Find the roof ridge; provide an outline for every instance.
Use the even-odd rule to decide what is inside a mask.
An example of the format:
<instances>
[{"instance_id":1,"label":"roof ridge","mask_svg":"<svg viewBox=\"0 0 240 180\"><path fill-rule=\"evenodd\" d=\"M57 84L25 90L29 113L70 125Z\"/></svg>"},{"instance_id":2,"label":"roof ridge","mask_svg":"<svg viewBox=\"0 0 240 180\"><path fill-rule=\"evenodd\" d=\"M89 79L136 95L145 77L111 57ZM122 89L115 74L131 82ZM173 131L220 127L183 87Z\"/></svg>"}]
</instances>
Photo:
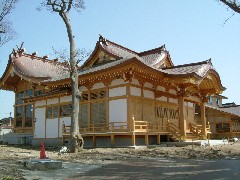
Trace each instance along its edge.
<instances>
[{"instance_id":1,"label":"roof ridge","mask_svg":"<svg viewBox=\"0 0 240 180\"><path fill-rule=\"evenodd\" d=\"M169 67L162 68L163 70L168 69L172 69L182 67L186 67L196 65L207 64L211 64L212 66L211 59L210 59L203 61L199 62L186 64L180 65Z\"/></svg>"},{"instance_id":2,"label":"roof ridge","mask_svg":"<svg viewBox=\"0 0 240 180\"><path fill-rule=\"evenodd\" d=\"M32 59L40 60L44 62L48 62L52 64L54 63L60 65L64 66L67 65L63 62L60 62L48 59L42 57L27 53L23 53L20 55L24 55L26 57L30 57Z\"/></svg>"},{"instance_id":3,"label":"roof ridge","mask_svg":"<svg viewBox=\"0 0 240 180\"><path fill-rule=\"evenodd\" d=\"M109 40L105 38L101 35L99 35L99 42L111 43L112 44L126 50L127 51L131 53L133 53L137 55L139 55L139 53L130 49L123 46L114 42Z\"/></svg>"},{"instance_id":4,"label":"roof ridge","mask_svg":"<svg viewBox=\"0 0 240 180\"><path fill-rule=\"evenodd\" d=\"M152 54L160 50L165 49L165 44L159 47L144 51L143 51L139 53L138 53L141 58L142 56Z\"/></svg>"}]
</instances>

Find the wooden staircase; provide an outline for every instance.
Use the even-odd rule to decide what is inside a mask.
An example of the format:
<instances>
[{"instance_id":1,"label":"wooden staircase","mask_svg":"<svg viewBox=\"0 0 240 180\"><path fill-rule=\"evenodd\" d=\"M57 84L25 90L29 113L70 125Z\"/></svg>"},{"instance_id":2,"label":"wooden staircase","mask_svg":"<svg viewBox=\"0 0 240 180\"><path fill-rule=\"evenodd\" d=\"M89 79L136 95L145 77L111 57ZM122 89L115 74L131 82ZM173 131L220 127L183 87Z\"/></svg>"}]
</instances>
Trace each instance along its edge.
<instances>
[{"instance_id":1,"label":"wooden staircase","mask_svg":"<svg viewBox=\"0 0 240 180\"><path fill-rule=\"evenodd\" d=\"M189 128L186 133L186 140L198 140L203 139L202 135L201 131L202 133L202 125L198 125L192 124L190 122L189 127ZM172 123L168 121L167 126L167 130L171 133L170 138L173 141L180 141L181 139L180 135L180 131L179 127ZM207 134L211 133L210 130L210 128L209 123L206 128Z\"/></svg>"}]
</instances>

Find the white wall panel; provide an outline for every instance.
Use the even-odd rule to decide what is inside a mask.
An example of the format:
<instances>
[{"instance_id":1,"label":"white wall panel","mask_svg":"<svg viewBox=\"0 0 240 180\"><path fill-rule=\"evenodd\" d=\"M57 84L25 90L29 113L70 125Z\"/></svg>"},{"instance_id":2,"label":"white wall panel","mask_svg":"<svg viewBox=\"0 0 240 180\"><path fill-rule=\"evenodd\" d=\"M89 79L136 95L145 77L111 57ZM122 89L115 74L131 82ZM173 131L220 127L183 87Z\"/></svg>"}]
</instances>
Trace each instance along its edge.
<instances>
[{"instance_id":1,"label":"white wall panel","mask_svg":"<svg viewBox=\"0 0 240 180\"><path fill-rule=\"evenodd\" d=\"M163 96L160 97L155 99L158 100L167 102L167 97Z\"/></svg>"},{"instance_id":2,"label":"white wall panel","mask_svg":"<svg viewBox=\"0 0 240 180\"><path fill-rule=\"evenodd\" d=\"M170 88L169 93L176 95L177 93L175 90L171 89Z\"/></svg>"},{"instance_id":3,"label":"white wall panel","mask_svg":"<svg viewBox=\"0 0 240 180\"><path fill-rule=\"evenodd\" d=\"M72 100L72 96L64 96L60 98L60 103L67 102L71 102Z\"/></svg>"},{"instance_id":4,"label":"white wall panel","mask_svg":"<svg viewBox=\"0 0 240 180\"><path fill-rule=\"evenodd\" d=\"M80 93L81 92L89 90L84 86L80 86L79 89Z\"/></svg>"},{"instance_id":5,"label":"white wall panel","mask_svg":"<svg viewBox=\"0 0 240 180\"><path fill-rule=\"evenodd\" d=\"M58 104L58 98L53 98L55 99L48 99L47 101L47 105L56 104Z\"/></svg>"},{"instance_id":6,"label":"white wall panel","mask_svg":"<svg viewBox=\"0 0 240 180\"><path fill-rule=\"evenodd\" d=\"M141 89L139 88L134 87L130 87L130 94L134 96L141 96Z\"/></svg>"},{"instance_id":7,"label":"white wall panel","mask_svg":"<svg viewBox=\"0 0 240 180\"><path fill-rule=\"evenodd\" d=\"M169 98L169 102L173 103L178 104L178 99Z\"/></svg>"},{"instance_id":8,"label":"white wall panel","mask_svg":"<svg viewBox=\"0 0 240 180\"><path fill-rule=\"evenodd\" d=\"M109 97L113 97L126 95L126 87L119 87L117 88L109 89Z\"/></svg>"},{"instance_id":9,"label":"white wall panel","mask_svg":"<svg viewBox=\"0 0 240 180\"><path fill-rule=\"evenodd\" d=\"M166 92L165 91L165 88L161 86L157 86L157 90L162 91Z\"/></svg>"},{"instance_id":10,"label":"white wall panel","mask_svg":"<svg viewBox=\"0 0 240 180\"><path fill-rule=\"evenodd\" d=\"M45 114L46 108L36 108L35 111L35 121L37 121L33 124L35 125L34 132L34 138L45 138Z\"/></svg>"},{"instance_id":11,"label":"white wall panel","mask_svg":"<svg viewBox=\"0 0 240 180\"><path fill-rule=\"evenodd\" d=\"M103 88L106 86L102 83L97 83L93 85L92 89L96 89Z\"/></svg>"},{"instance_id":12,"label":"white wall panel","mask_svg":"<svg viewBox=\"0 0 240 180\"><path fill-rule=\"evenodd\" d=\"M43 101L36 101L35 103L35 107L40 106L45 106L46 104L46 100L41 100Z\"/></svg>"},{"instance_id":13,"label":"white wall panel","mask_svg":"<svg viewBox=\"0 0 240 180\"><path fill-rule=\"evenodd\" d=\"M112 81L110 86L114 86L128 83L126 82L122 79L116 79Z\"/></svg>"},{"instance_id":14,"label":"white wall panel","mask_svg":"<svg viewBox=\"0 0 240 180\"><path fill-rule=\"evenodd\" d=\"M119 100L115 100L109 101L109 122L123 122L127 121L127 100L125 99L117 99Z\"/></svg>"},{"instance_id":15,"label":"white wall panel","mask_svg":"<svg viewBox=\"0 0 240 180\"><path fill-rule=\"evenodd\" d=\"M145 84L144 82L144 87L153 88L153 84L146 82Z\"/></svg>"},{"instance_id":16,"label":"white wall panel","mask_svg":"<svg viewBox=\"0 0 240 180\"><path fill-rule=\"evenodd\" d=\"M140 85L138 80L136 79L132 79L131 84Z\"/></svg>"},{"instance_id":17,"label":"white wall panel","mask_svg":"<svg viewBox=\"0 0 240 180\"><path fill-rule=\"evenodd\" d=\"M47 119L46 122L46 138L58 138L58 118L53 118L55 119Z\"/></svg>"},{"instance_id":18,"label":"white wall panel","mask_svg":"<svg viewBox=\"0 0 240 180\"><path fill-rule=\"evenodd\" d=\"M142 92L144 93L144 97L154 99L154 92L153 91L145 90Z\"/></svg>"}]
</instances>

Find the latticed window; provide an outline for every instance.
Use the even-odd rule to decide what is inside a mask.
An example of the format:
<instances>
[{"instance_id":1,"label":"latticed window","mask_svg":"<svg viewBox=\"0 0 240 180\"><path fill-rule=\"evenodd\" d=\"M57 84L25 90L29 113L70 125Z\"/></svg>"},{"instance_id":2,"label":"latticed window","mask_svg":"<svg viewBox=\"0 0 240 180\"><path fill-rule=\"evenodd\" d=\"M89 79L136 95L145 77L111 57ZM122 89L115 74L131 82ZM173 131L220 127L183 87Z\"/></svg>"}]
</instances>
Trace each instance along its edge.
<instances>
[{"instance_id":1,"label":"latticed window","mask_svg":"<svg viewBox=\"0 0 240 180\"><path fill-rule=\"evenodd\" d=\"M32 110L33 112L33 106L31 105L26 105L25 108L25 127L32 127L32 122L33 114Z\"/></svg>"},{"instance_id":2,"label":"latticed window","mask_svg":"<svg viewBox=\"0 0 240 180\"><path fill-rule=\"evenodd\" d=\"M230 124L228 123L219 123L217 124L216 125L216 132L221 133L230 132Z\"/></svg>"},{"instance_id":3,"label":"latticed window","mask_svg":"<svg viewBox=\"0 0 240 180\"><path fill-rule=\"evenodd\" d=\"M23 120L22 122L23 118L23 106L20 106L16 108L16 127L22 127L22 124Z\"/></svg>"},{"instance_id":4,"label":"latticed window","mask_svg":"<svg viewBox=\"0 0 240 180\"><path fill-rule=\"evenodd\" d=\"M33 108L32 103L28 103L24 102L24 98L28 97L33 95L33 91L34 90L30 89L29 90L17 92L16 99L16 103L15 107L16 113L16 120L15 127L19 128L24 127L32 127L33 113Z\"/></svg>"},{"instance_id":5,"label":"latticed window","mask_svg":"<svg viewBox=\"0 0 240 180\"><path fill-rule=\"evenodd\" d=\"M103 102L99 102L91 103L91 123L95 125L96 126L105 126L106 122L106 103L104 100Z\"/></svg>"},{"instance_id":6,"label":"latticed window","mask_svg":"<svg viewBox=\"0 0 240 180\"><path fill-rule=\"evenodd\" d=\"M88 104L82 104L80 105L79 118L79 126L83 128L89 127L88 126Z\"/></svg>"},{"instance_id":7,"label":"latticed window","mask_svg":"<svg viewBox=\"0 0 240 180\"><path fill-rule=\"evenodd\" d=\"M60 116L62 117L71 116L72 110L72 104L68 104L64 105L61 105L60 108Z\"/></svg>"},{"instance_id":8,"label":"latticed window","mask_svg":"<svg viewBox=\"0 0 240 180\"><path fill-rule=\"evenodd\" d=\"M48 118L58 118L58 106L49 106L51 107L47 107L47 111L46 116Z\"/></svg>"}]
</instances>

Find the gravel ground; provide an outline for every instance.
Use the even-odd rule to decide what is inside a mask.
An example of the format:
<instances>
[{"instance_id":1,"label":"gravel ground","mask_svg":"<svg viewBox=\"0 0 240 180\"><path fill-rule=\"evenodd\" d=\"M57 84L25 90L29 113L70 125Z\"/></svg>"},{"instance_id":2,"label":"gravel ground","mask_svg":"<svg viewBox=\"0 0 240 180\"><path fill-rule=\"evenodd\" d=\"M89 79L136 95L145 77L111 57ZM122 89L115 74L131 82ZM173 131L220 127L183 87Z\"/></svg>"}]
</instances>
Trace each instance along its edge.
<instances>
[{"instance_id":1,"label":"gravel ground","mask_svg":"<svg viewBox=\"0 0 240 180\"><path fill-rule=\"evenodd\" d=\"M75 154L71 154L67 153L59 155L59 151L61 147L57 148L45 147L47 156L51 159L60 160L64 162L78 163L82 165L93 165L97 167L107 167L111 164L119 165L141 160L146 160L146 162L157 161L166 159L169 160L206 160L204 159L213 160L226 160L230 159L235 161L240 159L240 142L236 142L225 145L209 146L192 146L192 145L184 147L165 147L143 148L136 149L132 148L107 148L85 149L80 152ZM40 148L35 149L29 146L20 146L0 145L0 179L29 179L25 177L29 171L23 168L19 161L20 160L39 158ZM72 176L77 175L77 174L72 173ZM79 168L78 171L79 174Z\"/></svg>"}]
</instances>

